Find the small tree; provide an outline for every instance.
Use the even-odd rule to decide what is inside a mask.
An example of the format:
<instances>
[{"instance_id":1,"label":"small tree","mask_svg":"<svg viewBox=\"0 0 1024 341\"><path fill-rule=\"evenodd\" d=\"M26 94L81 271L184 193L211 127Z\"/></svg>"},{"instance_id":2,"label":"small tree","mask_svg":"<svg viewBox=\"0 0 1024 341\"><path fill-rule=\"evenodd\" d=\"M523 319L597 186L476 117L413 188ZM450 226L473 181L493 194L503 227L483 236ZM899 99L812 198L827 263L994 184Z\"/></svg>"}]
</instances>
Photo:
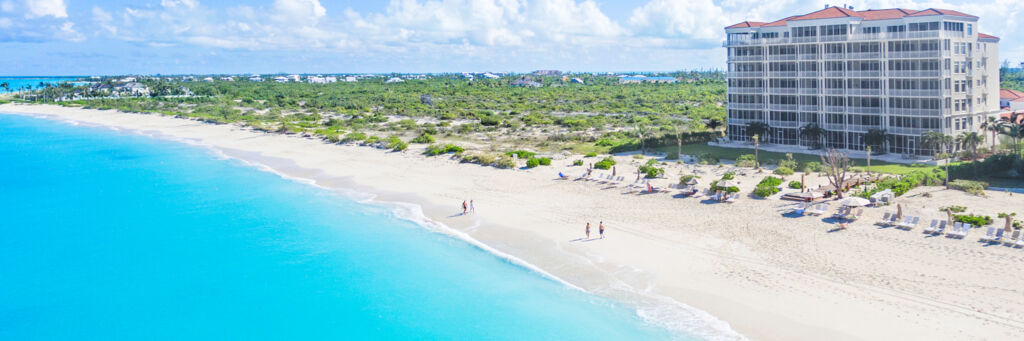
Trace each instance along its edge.
<instances>
[{"instance_id":1,"label":"small tree","mask_svg":"<svg viewBox=\"0 0 1024 341\"><path fill-rule=\"evenodd\" d=\"M799 133L802 138L809 140L814 141L814 148L817 149L823 147L822 138L826 133L825 129L815 123L810 123L802 127L801 126Z\"/></svg>"},{"instance_id":2,"label":"small tree","mask_svg":"<svg viewBox=\"0 0 1024 341\"><path fill-rule=\"evenodd\" d=\"M755 134L752 138L754 143L755 150L754 159L754 169L759 169L758 155L759 147L759 135Z\"/></svg>"},{"instance_id":3,"label":"small tree","mask_svg":"<svg viewBox=\"0 0 1024 341\"><path fill-rule=\"evenodd\" d=\"M635 129L641 144L641 153L645 153L645 143L644 139L646 134L647 134L648 130L646 125L642 123L639 123L635 125Z\"/></svg>"},{"instance_id":4,"label":"small tree","mask_svg":"<svg viewBox=\"0 0 1024 341\"><path fill-rule=\"evenodd\" d=\"M836 188L838 198L843 198L843 189L842 187L846 180L850 162L847 154L840 152L833 148L829 148L825 153L820 155L827 178L832 186Z\"/></svg>"}]
</instances>

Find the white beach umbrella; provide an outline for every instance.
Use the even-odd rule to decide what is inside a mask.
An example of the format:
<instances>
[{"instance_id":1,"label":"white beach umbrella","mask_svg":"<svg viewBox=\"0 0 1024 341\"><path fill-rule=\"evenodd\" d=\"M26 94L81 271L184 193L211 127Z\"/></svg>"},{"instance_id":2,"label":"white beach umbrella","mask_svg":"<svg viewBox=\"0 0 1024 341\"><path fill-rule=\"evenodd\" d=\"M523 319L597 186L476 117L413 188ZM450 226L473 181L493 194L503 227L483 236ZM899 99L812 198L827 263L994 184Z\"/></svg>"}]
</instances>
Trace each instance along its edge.
<instances>
[{"instance_id":1,"label":"white beach umbrella","mask_svg":"<svg viewBox=\"0 0 1024 341\"><path fill-rule=\"evenodd\" d=\"M720 181L718 184L719 187L736 187L738 186L738 182L734 180L723 180L725 181Z\"/></svg>"},{"instance_id":2,"label":"white beach umbrella","mask_svg":"<svg viewBox=\"0 0 1024 341\"><path fill-rule=\"evenodd\" d=\"M692 178L685 183L688 185L696 185L698 184L698 180L696 178Z\"/></svg>"},{"instance_id":3,"label":"white beach umbrella","mask_svg":"<svg viewBox=\"0 0 1024 341\"><path fill-rule=\"evenodd\" d=\"M870 201L866 199L858 197L850 197L840 201L840 204L844 206L855 207L859 207L869 205Z\"/></svg>"}]
</instances>

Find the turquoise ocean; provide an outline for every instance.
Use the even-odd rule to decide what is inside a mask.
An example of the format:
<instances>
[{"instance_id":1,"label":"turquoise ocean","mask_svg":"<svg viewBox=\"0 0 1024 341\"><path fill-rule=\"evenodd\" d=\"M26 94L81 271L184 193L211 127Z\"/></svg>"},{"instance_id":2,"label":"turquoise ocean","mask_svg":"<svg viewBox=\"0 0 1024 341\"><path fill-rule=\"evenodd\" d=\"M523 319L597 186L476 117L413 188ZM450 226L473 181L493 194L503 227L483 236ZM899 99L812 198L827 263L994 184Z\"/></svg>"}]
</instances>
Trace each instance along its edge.
<instances>
[{"instance_id":1,"label":"turquoise ocean","mask_svg":"<svg viewBox=\"0 0 1024 341\"><path fill-rule=\"evenodd\" d=\"M72 82L76 84L86 84L83 82L74 82L79 78L75 77L0 77L0 83L8 83L8 89L0 88L0 93L20 91L18 90L25 86L30 86L34 89L38 87L40 83L55 85L64 82Z\"/></svg>"},{"instance_id":2,"label":"turquoise ocean","mask_svg":"<svg viewBox=\"0 0 1024 341\"><path fill-rule=\"evenodd\" d=\"M358 340L651 340L696 338L663 329L643 320L629 307L578 290L446 234L437 233L402 218L387 207L359 203L332 191L294 181L221 156L206 148L102 128L81 126L22 116L0 114L0 340L294 340L317 339Z\"/></svg>"}]
</instances>

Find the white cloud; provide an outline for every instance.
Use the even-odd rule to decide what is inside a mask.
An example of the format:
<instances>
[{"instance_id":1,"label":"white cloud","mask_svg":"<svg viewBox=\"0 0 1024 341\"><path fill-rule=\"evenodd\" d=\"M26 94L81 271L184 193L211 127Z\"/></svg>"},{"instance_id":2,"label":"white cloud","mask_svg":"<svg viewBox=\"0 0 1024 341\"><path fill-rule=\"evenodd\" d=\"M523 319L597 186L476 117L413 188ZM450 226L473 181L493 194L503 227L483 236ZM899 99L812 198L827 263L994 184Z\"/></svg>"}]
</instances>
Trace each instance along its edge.
<instances>
[{"instance_id":1,"label":"white cloud","mask_svg":"<svg viewBox=\"0 0 1024 341\"><path fill-rule=\"evenodd\" d=\"M318 0L275 0L273 4L274 14L278 19L292 22L303 25L308 25L315 24L318 20L326 15L326 9L320 4Z\"/></svg>"},{"instance_id":2,"label":"white cloud","mask_svg":"<svg viewBox=\"0 0 1024 341\"><path fill-rule=\"evenodd\" d=\"M630 24L637 29L656 36L705 39L716 39L722 35L723 27L727 26L729 21L723 9L715 4L710 0L695 0L691 1L679 0L654 0L634 10L629 20Z\"/></svg>"},{"instance_id":3,"label":"white cloud","mask_svg":"<svg viewBox=\"0 0 1024 341\"><path fill-rule=\"evenodd\" d=\"M13 2L9 0L4 0L6 1L0 2L0 11L6 12L9 13L13 11L14 9L14 4Z\"/></svg>"},{"instance_id":4,"label":"white cloud","mask_svg":"<svg viewBox=\"0 0 1024 341\"><path fill-rule=\"evenodd\" d=\"M67 18L66 6L63 0L26 0L25 2L29 12L26 14L26 18L35 18L47 16L52 16L55 18Z\"/></svg>"},{"instance_id":5,"label":"white cloud","mask_svg":"<svg viewBox=\"0 0 1024 341\"><path fill-rule=\"evenodd\" d=\"M196 8L199 4L199 0L161 0L161 6L173 9L177 8L192 9Z\"/></svg>"},{"instance_id":6,"label":"white cloud","mask_svg":"<svg viewBox=\"0 0 1024 341\"><path fill-rule=\"evenodd\" d=\"M112 34L117 34L117 27L113 25L113 18L112 14L108 12L97 6L92 7L93 21L102 28Z\"/></svg>"},{"instance_id":7,"label":"white cloud","mask_svg":"<svg viewBox=\"0 0 1024 341\"><path fill-rule=\"evenodd\" d=\"M13 24L10 18L4 18L0 17L0 28L8 28L12 26Z\"/></svg>"},{"instance_id":8,"label":"white cloud","mask_svg":"<svg viewBox=\"0 0 1024 341\"><path fill-rule=\"evenodd\" d=\"M66 40L76 42L80 42L85 40L85 37L80 33L76 31L74 27L74 23L70 22L64 22L59 28L57 35L58 39Z\"/></svg>"}]
</instances>

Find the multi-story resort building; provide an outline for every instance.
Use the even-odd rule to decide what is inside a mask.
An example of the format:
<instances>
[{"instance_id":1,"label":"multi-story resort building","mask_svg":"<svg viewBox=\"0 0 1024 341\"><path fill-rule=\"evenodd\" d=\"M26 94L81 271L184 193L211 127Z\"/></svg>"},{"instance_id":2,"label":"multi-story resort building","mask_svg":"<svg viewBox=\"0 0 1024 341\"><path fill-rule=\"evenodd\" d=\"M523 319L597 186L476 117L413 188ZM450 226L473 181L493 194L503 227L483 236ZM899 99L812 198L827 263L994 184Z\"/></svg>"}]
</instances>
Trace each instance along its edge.
<instances>
[{"instance_id":1,"label":"multi-story resort building","mask_svg":"<svg viewBox=\"0 0 1024 341\"><path fill-rule=\"evenodd\" d=\"M864 134L872 130L884 130L889 136L887 152L905 155L928 155L933 152L922 142L922 134L930 130L952 135L974 130L988 117L999 113L998 38L978 32L978 17L951 10L933 9L920 10L894 9L856 11L851 8L827 7L825 9L772 22L744 22L726 27L728 58L728 138L733 141L749 141L748 124L761 121L770 128L759 139L767 143L810 147L822 142L825 147L852 150L865 150ZM800 136L801 127L816 125L826 131L819 140Z\"/></svg>"}]
</instances>

